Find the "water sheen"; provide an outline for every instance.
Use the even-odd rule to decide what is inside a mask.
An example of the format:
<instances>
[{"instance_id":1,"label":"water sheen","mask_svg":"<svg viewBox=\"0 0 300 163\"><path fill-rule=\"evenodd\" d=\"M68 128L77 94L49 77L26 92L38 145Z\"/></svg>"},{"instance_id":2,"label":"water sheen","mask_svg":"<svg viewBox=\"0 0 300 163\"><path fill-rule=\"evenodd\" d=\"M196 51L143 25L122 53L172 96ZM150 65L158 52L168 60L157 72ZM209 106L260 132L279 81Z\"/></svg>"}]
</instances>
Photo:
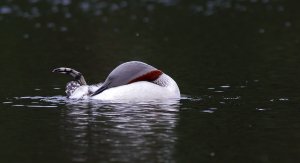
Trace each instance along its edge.
<instances>
[{"instance_id":1,"label":"water sheen","mask_svg":"<svg viewBox=\"0 0 300 163\"><path fill-rule=\"evenodd\" d=\"M51 122L55 127L55 132L59 133L59 139L63 148L58 151L63 153L65 160L77 162L95 161L130 162L134 161L173 162L173 153L177 137L174 129L177 123L179 107L179 101L175 100L165 101L133 103L111 103L94 100L75 100L69 99L64 96L53 96L49 97L35 96L20 97L8 98L1 103L7 107L14 110L24 109L27 112L38 112L42 110L46 112L54 112L58 113L57 117L58 121ZM49 136L40 133L44 138ZM43 144L47 146L54 144Z\"/></svg>"},{"instance_id":2,"label":"water sheen","mask_svg":"<svg viewBox=\"0 0 300 163\"><path fill-rule=\"evenodd\" d=\"M173 0L112 1L86 0L79 1L71 0L1 0L0 5L0 68L1 72L0 107L0 162L26 162L30 163L51 162L83 162L87 163L106 162L244 162L254 163L300 162L300 134L300 97L300 61L299 2L288 0L191 0L187 1ZM156 101L136 103L124 102L108 102L88 100L70 100L65 97L64 86L72 78L50 72L55 68L65 66L73 68L83 73L89 85L103 81L111 70L121 63L132 60L138 60L151 64L174 78L183 94L179 101Z\"/></svg>"}]
</instances>

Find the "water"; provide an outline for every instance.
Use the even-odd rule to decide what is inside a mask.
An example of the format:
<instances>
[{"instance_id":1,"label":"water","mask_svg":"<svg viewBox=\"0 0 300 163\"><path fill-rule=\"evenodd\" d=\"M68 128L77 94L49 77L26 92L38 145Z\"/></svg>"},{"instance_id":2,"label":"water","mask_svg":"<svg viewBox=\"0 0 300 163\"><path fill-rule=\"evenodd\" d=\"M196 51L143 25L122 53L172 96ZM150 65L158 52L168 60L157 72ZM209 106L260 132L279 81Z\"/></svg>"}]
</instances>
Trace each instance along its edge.
<instances>
[{"instance_id":1,"label":"water","mask_svg":"<svg viewBox=\"0 0 300 163\"><path fill-rule=\"evenodd\" d=\"M300 62L299 39L299 4L294 1L250 0L241 1L221 0L187 1L170 0L152 1L106 1L87 0L78 2L67 0L29 0L23 1L5 0L0 3L0 66L1 70L0 109L0 162L162 162L299 162L300 136L299 104ZM96 83L104 80L108 73L117 65L128 60L139 60L150 64L164 71L177 81L183 96L181 100L163 103L102 103L98 101L79 101L66 99L64 91L65 84L72 78L50 72L57 67L66 66L74 68L83 73L88 83Z\"/></svg>"}]
</instances>

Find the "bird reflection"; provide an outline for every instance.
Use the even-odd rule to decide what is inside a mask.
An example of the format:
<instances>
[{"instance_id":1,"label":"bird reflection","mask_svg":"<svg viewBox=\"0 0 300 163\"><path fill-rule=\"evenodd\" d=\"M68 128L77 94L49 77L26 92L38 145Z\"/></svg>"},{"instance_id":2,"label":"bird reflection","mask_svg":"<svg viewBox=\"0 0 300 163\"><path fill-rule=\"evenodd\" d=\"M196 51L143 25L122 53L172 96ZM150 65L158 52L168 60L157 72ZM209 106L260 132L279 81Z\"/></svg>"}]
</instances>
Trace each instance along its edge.
<instances>
[{"instance_id":1,"label":"bird reflection","mask_svg":"<svg viewBox=\"0 0 300 163\"><path fill-rule=\"evenodd\" d=\"M72 102L67 104L67 109L62 111L61 135L64 143L64 147L68 156L73 161L120 161L124 162L141 161L145 160L155 162L173 162L172 157L176 140L176 135L174 130L178 117L178 113L179 101L170 101L167 103L153 103L149 104L145 103L136 104L124 103L113 104L92 102Z\"/></svg>"}]
</instances>

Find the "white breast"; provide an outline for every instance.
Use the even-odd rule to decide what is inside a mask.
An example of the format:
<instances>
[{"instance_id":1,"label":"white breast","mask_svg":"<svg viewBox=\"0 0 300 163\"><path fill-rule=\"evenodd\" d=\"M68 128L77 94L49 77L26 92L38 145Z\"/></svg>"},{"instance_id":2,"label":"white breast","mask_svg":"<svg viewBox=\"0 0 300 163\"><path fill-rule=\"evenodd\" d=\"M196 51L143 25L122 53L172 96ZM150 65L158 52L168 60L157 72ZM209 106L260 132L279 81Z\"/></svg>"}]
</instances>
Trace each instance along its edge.
<instances>
[{"instance_id":1,"label":"white breast","mask_svg":"<svg viewBox=\"0 0 300 163\"><path fill-rule=\"evenodd\" d=\"M161 86L150 82L144 81L135 82L130 84L120 86L108 89L104 91L97 95L89 97L88 94L88 86L82 86L77 89L70 97L71 98L90 98L99 100L112 101L119 100L140 101L144 101L171 99L179 99L180 97L180 92L178 87L176 83L172 78L165 74L162 74L158 80L164 84L164 86Z\"/></svg>"}]
</instances>

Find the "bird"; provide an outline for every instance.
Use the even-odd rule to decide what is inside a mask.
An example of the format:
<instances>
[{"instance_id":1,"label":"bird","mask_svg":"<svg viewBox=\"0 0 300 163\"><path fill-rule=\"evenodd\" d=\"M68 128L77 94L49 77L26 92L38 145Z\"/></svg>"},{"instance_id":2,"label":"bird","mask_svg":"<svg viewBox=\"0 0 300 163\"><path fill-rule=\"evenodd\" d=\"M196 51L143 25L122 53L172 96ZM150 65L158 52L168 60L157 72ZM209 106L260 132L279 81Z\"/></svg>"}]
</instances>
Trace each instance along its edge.
<instances>
[{"instance_id":1,"label":"bird","mask_svg":"<svg viewBox=\"0 0 300 163\"><path fill-rule=\"evenodd\" d=\"M51 72L54 72L71 75L75 80L67 83L66 88L66 93L68 98L73 99L93 99L107 101L116 101L120 100L141 101L161 100L174 99L180 99L180 91L178 86L176 82L169 76L160 70L150 65L140 61L130 61L121 64L111 71L104 82L101 82L97 84L88 85L85 79L82 74L74 69L65 67L56 68Z\"/></svg>"}]
</instances>

